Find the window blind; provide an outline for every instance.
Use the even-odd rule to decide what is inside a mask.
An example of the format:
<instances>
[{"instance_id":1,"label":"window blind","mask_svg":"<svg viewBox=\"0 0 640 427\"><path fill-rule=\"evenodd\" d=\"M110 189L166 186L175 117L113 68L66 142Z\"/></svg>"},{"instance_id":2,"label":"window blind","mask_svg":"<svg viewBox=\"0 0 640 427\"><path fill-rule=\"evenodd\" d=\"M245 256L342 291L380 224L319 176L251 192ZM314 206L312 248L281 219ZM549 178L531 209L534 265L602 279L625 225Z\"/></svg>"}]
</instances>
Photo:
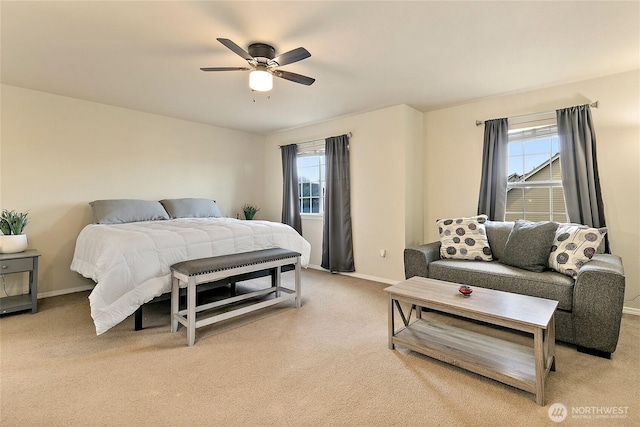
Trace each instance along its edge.
<instances>
[{"instance_id":1,"label":"window blind","mask_svg":"<svg viewBox=\"0 0 640 427\"><path fill-rule=\"evenodd\" d=\"M528 140L556 136L557 134L557 124L554 123L537 127L521 129L509 130L509 142Z\"/></svg>"},{"instance_id":2,"label":"window blind","mask_svg":"<svg viewBox=\"0 0 640 427\"><path fill-rule=\"evenodd\" d=\"M323 154L325 151L325 140L314 140L316 141L311 141L297 144L297 151L299 155L312 155Z\"/></svg>"}]
</instances>

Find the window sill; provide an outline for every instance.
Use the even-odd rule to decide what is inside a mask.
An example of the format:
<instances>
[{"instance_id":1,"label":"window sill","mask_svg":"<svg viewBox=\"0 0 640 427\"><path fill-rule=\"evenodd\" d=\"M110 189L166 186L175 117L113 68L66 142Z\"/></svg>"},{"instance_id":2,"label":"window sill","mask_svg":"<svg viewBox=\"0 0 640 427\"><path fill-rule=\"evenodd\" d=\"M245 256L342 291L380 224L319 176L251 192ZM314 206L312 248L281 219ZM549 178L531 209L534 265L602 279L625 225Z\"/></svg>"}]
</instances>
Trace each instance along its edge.
<instances>
[{"instance_id":1,"label":"window sill","mask_svg":"<svg viewBox=\"0 0 640 427\"><path fill-rule=\"evenodd\" d=\"M301 219L304 220L323 220L323 214L301 214Z\"/></svg>"}]
</instances>

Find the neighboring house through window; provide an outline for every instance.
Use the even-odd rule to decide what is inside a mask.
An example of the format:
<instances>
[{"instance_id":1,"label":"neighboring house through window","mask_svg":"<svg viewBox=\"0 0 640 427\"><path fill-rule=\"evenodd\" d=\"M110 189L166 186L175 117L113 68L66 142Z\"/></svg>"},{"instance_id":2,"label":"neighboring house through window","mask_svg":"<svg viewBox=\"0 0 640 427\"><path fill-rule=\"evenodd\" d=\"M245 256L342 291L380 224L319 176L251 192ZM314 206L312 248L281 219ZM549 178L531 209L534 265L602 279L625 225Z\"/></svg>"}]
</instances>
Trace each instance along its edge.
<instances>
[{"instance_id":1,"label":"neighboring house through window","mask_svg":"<svg viewBox=\"0 0 640 427\"><path fill-rule=\"evenodd\" d=\"M555 118L548 118L534 127L514 123L513 129L510 120L509 129L508 172L507 194L505 220L525 219L531 221L539 221L550 220L558 222L568 222L562 185L561 168L559 153L559 143Z\"/></svg>"},{"instance_id":2,"label":"neighboring house through window","mask_svg":"<svg viewBox=\"0 0 640 427\"><path fill-rule=\"evenodd\" d=\"M325 157L324 152L314 151L310 153L302 152L298 154L297 164L300 206L300 213L303 215L323 214L324 210L325 178Z\"/></svg>"}]
</instances>

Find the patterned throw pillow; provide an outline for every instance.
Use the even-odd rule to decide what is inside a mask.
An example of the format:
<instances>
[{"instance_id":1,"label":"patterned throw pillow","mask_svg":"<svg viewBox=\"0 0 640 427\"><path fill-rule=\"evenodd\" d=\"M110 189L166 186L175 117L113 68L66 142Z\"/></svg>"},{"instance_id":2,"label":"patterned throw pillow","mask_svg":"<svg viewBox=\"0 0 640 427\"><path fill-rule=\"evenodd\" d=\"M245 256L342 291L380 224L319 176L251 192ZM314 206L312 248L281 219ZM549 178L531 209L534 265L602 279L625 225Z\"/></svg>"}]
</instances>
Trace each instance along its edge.
<instances>
[{"instance_id":1,"label":"patterned throw pillow","mask_svg":"<svg viewBox=\"0 0 640 427\"><path fill-rule=\"evenodd\" d=\"M441 244L440 249L440 254L441 258L463 259L485 261L491 261L493 258L486 234L485 223L488 218L485 214L472 217L448 219L441 219L436 222L438 226Z\"/></svg>"},{"instance_id":2,"label":"patterned throw pillow","mask_svg":"<svg viewBox=\"0 0 640 427\"><path fill-rule=\"evenodd\" d=\"M579 269L592 258L601 242L607 232L607 227L597 229L588 227L583 225L569 224L563 224L558 228L551 250L549 258L549 267L556 271L575 278Z\"/></svg>"}]
</instances>

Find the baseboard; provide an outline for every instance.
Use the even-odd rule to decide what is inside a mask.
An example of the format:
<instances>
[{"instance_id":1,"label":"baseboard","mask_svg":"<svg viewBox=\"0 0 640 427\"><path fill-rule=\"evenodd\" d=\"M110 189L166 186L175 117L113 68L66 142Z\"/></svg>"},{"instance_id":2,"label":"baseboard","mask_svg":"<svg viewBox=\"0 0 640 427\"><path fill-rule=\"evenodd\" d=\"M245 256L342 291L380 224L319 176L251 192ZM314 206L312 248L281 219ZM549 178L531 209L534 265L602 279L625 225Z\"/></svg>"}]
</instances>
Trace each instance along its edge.
<instances>
[{"instance_id":1,"label":"baseboard","mask_svg":"<svg viewBox=\"0 0 640 427\"><path fill-rule=\"evenodd\" d=\"M86 285L78 287L54 291L39 293L37 297L39 299L52 297L64 295L78 292L89 291L93 289L95 285Z\"/></svg>"},{"instance_id":2,"label":"baseboard","mask_svg":"<svg viewBox=\"0 0 640 427\"><path fill-rule=\"evenodd\" d=\"M353 273L340 272L336 274L338 274L352 277L365 280L393 285L395 285L401 281L384 278L373 276L366 275L355 272ZM329 271L317 265L311 265L311 264L307 267L309 268L322 271L329 273Z\"/></svg>"},{"instance_id":3,"label":"baseboard","mask_svg":"<svg viewBox=\"0 0 640 427\"><path fill-rule=\"evenodd\" d=\"M93 289L95 285L86 285L83 286L72 288L62 290L38 293L38 299L46 298L64 295L78 292L89 291ZM356 273L338 273L340 274L349 276L365 280L376 282L384 283L392 285L399 283L400 282L388 279ZM328 273L327 270L318 265L312 265L310 264L307 268L323 271Z\"/></svg>"},{"instance_id":4,"label":"baseboard","mask_svg":"<svg viewBox=\"0 0 640 427\"><path fill-rule=\"evenodd\" d=\"M58 296L68 294L92 290L95 286L91 285L79 286L80 287L48 292L38 293L38 299ZM399 283L399 281L356 273L337 273L344 275L353 277L365 280L393 285ZM623 313L636 316L640 316L640 309L629 307L623 307ZM318 265L309 264L308 268L328 272L327 270Z\"/></svg>"}]
</instances>

